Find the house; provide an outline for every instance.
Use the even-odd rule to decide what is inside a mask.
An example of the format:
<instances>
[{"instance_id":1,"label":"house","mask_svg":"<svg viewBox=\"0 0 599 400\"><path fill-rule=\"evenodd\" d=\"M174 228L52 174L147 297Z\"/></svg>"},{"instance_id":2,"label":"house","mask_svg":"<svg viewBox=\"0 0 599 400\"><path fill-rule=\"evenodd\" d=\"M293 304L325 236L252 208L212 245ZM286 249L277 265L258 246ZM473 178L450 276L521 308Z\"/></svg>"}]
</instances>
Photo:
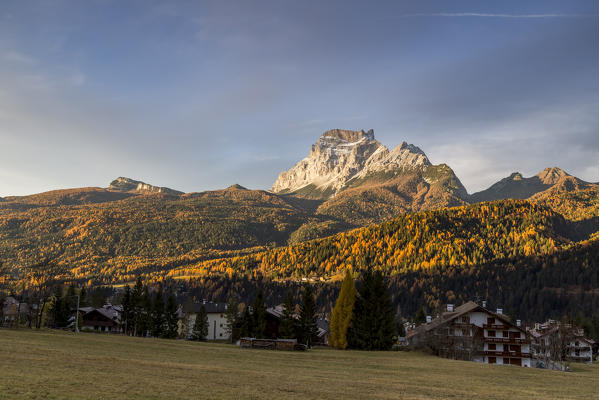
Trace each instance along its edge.
<instances>
[{"instance_id":1,"label":"house","mask_svg":"<svg viewBox=\"0 0 599 400\"><path fill-rule=\"evenodd\" d=\"M2 308L2 321L0 321L0 326L6 326L11 327L15 326L17 322L21 322L28 318L30 310L30 306L26 303L20 302L12 296L8 296L4 301Z\"/></svg>"},{"instance_id":2,"label":"house","mask_svg":"<svg viewBox=\"0 0 599 400\"><path fill-rule=\"evenodd\" d=\"M434 319L427 315L426 322L407 333L406 341L410 347L426 347L432 350L436 355L447 358L466 360L482 363L512 365L531 367L531 341L530 337L518 321L514 323L499 309L493 312L474 302L469 302L455 309L452 304L448 304L445 313Z\"/></svg>"},{"instance_id":3,"label":"house","mask_svg":"<svg viewBox=\"0 0 599 400\"><path fill-rule=\"evenodd\" d=\"M226 317L227 303L215 303L204 301L202 303L186 305L179 309L179 335L188 339L191 338L197 314L198 314L202 305L205 309L207 314L208 324L208 331L207 340L230 340L230 334L226 329L227 322Z\"/></svg>"},{"instance_id":4,"label":"house","mask_svg":"<svg viewBox=\"0 0 599 400\"><path fill-rule=\"evenodd\" d=\"M593 351L594 341L585 337L583 330L572 325L553 320L549 320L543 323L537 323L529 332L533 340L532 345L533 358L535 365L547 368L558 369L563 369L563 362L567 361L578 362L592 363L593 359Z\"/></svg>"},{"instance_id":5,"label":"house","mask_svg":"<svg viewBox=\"0 0 599 400\"><path fill-rule=\"evenodd\" d=\"M81 319L80 326L81 324L81 330L101 332L118 333L122 332L121 321L122 306L114 306L110 304L107 304L100 308L86 307L79 308L79 315ZM70 322L74 322L73 317Z\"/></svg>"}]
</instances>

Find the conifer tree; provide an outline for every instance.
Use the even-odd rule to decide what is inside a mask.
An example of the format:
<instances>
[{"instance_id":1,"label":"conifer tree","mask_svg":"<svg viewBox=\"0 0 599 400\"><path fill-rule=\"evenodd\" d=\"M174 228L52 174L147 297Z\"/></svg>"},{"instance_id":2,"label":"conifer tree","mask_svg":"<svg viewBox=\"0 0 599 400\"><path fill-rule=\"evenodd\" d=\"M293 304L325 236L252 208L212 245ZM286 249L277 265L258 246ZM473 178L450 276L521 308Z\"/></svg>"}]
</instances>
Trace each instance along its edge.
<instances>
[{"instance_id":1,"label":"conifer tree","mask_svg":"<svg viewBox=\"0 0 599 400\"><path fill-rule=\"evenodd\" d=\"M164 311L165 307L163 297L163 292L161 287L157 292L152 302L151 315L151 332L152 336L157 337L161 337L164 331L165 319Z\"/></svg>"},{"instance_id":2,"label":"conifer tree","mask_svg":"<svg viewBox=\"0 0 599 400\"><path fill-rule=\"evenodd\" d=\"M425 322L426 320L426 314L423 308L421 307L417 312L415 316L414 321L415 325L417 326Z\"/></svg>"},{"instance_id":3,"label":"conifer tree","mask_svg":"<svg viewBox=\"0 0 599 400\"><path fill-rule=\"evenodd\" d=\"M367 270L364 274L362 283L354 305L354 311L349 336L349 343L352 348L368 350L387 350L393 346L396 325L392 307L391 297L385 283L381 272L377 271L374 273Z\"/></svg>"},{"instance_id":4,"label":"conifer tree","mask_svg":"<svg viewBox=\"0 0 599 400\"><path fill-rule=\"evenodd\" d=\"M139 325L138 336L146 337L148 333L151 333L152 323L152 317L151 313L152 309L152 300L150 295L148 286L144 284L142 295L140 301L140 315L139 317L140 323Z\"/></svg>"},{"instance_id":5,"label":"conifer tree","mask_svg":"<svg viewBox=\"0 0 599 400\"><path fill-rule=\"evenodd\" d=\"M263 293L262 289L259 289L254 302L252 310L252 336L256 338L264 338L266 327L266 307Z\"/></svg>"},{"instance_id":6,"label":"conifer tree","mask_svg":"<svg viewBox=\"0 0 599 400\"><path fill-rule=\"evenodd\" d=\"M253 330L252 323L252 316L249 310L249 306L246 305L242 314L240 326L240 337L251 337L252 335Z\"/></svg>"},{"instance_id":7,"label":"conifer tree","mask_svg":"<svg viewBox=\"0 0 599 400\"><path fill-rule=\"evenodd\" d=\"M209 326L208 325L208 319L205 307L202 304L198 313L197 313L192 332L191 339L198 341L204 341L207 339Z\"/></svg>"},{"instance_id":8,"label":"conifer tree","mask_svg":"<svg viewBox=\"0 0 599 400\"><path fill-rule=\"evenodd\" d=\"M133 313L132 294L130 286L127 284L125 287L124 293L122 301L122 306L121 323L123 328L123 332L128 335L131 328L132 315Z\"/></svg>"},{"instance_id":9,"label":"conifer tree","mask_svg":"<svg viewBox=\"0 0 599 400\"><path fill-rule=\"evenodd\" d=\"M348 345L347 332L352 318L354 305L356 297L356 291L353 278L349 270L346 270L346 275L343 281L339 295L332 313L330 328L330 343L332 347L339 349L346 349Z\"/></svg>"},{"instance_id":10,"label":"conifer tree","mask_svg":"<svg viewBox=\"0 0 599 400\"><path fill-rule=\"evenodd\" d=\"M292 292L289 290L283 305L283 312L280 323L279 328L279 337L287 339L296 338L296 321L294 313L295 309L295 305Z\"/></svg>"},{"instance_id":11,"label":"conifer tree","mask_svg":"<svg viewBox=\"0 0 599 400\"><path fill-rule=\"evenodd\" d=\"M163 335L167 338L176 338L178 334L178 309L176 299L172 291L169 291L166 302L165 309L166 330Z\"/></svg>"},{"instance_id":12,"label":"conifer tree","mask_svg":"<svg viewBox=\"0 0 599 400\"><path fill-rule=\"evenodd\" d=\"M141 336L142 334L144 314L143 311L143 299L144 287L141 280L141 277L138 277L135 285L132 291L132 297L131 302L132 306L131 319L131 328L130 328L135 336Z\"/></svg>"},{"instance_id":13,"label":"conifer tree","mask_svg":"<svg viewBox=\"0 0 599 400\"><path fill-rule=\"evenodd\" d=\"M318 329L317 322L316 304L312 287L308 284L305 284L302 299L302 304L300 309L299 324L298 341L305 344L310 348L317 338Z\"/></svg>"},{"instance_id":14,"label":"conifer tree","mask_svg":"<svg viewBox=\"0 0 599 400\"><path fill-rule=\"evenodd\" d=\"M227 304L225 313L226 321L225 331L229 335L231 344L238 338L239 333L237 328L238 320L238 304L235 296L231 296Z\"/></svg>"}]
</instances>

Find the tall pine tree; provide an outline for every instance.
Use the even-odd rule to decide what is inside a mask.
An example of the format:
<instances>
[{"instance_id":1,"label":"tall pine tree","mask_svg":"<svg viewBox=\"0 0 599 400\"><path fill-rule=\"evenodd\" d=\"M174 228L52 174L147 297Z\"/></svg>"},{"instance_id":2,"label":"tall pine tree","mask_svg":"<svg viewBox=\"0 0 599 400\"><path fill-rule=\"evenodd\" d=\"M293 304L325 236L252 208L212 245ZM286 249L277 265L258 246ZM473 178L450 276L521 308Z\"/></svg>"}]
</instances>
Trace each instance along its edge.
<instances>
[{"instance_id":1,"label":"tall pine tree","mask_svg":"<svg viewBox=\"0 0 599 400\"><path fill-rule=\"evenodd\" d=\"M133 311L132 295L130 286L125 284L125 289L122 301L122 305L121 324L124 332L127 336L131 328L131 324Z\"/></svg>"},{"instance_id":2,"label":"tall pine tree","mask_svg":"<svg viewBox=\"0 0 599 400\"><path fill-rule=\"evenodd\" d=\"M388 289L385 284L382 273L379 271L374 272L366 271L363 275L363 281L354 305L354 310L349 332L349 343L352 348L368 350L388 350L393 346L396 325L392 307L391 298Z\"/></svg>"},{"instance_id":3,"label":"tall pine tree","mask_svg":"<svg viewBox=\"0 0 599 400\"><path fill-rule=\"evenodd\" d=\"M235 297L231 296L227 304L225 314L226 319L226 323L225 330L229 337L231 343L238 339L239 333L238 326L238 303Z\"/></svg>"},{"instance_id":4,"label":"tall pine tree","mask_svg":"<svg viewBox=\"0 0 599 400\"><path fill-rule=\"evenodd\" d=\"M314 295L311 285L305 284L302 299L302 304L300 310L298 336L298 341L305 344L310 348L317 338L318 331L316 305Z\"/></svg>"},{"instance_id":5,"label":"tall pine tree","mask_svg":"<svg viewBox=\"0 0 599 400\"><path fill-rule=\"evenodd\" d=\"M178 309L176 299L173 292L169 291L166 301L165 308L165 321L166 323L165 328L164 337L169 338L176 338L178 335Z\"/></svg>"},{"instance_id":6,"label":"tall pine tree","mask_svg":"<svg viewBox=\"0 0 599 400\"><path fill-rule=\"evenodd\" d=\"M266 329L266 307L263 293L262 289L259 289L254 302L252 312L252 336L256 338L264 338Z\"/></svg>"},{"instance_id":7,"label":"tall pine tree","mask_svg":"<svg viewBox=\"0 0 599 400\"><path fill-rule=\"evenodd\" d=\"M339 349L346 349L348 345L347 332L352 318L354 305L356 297L356 291L353 278L349 270L346 270L346 274L337 300L334 308L333 308L330 326L330 343L332 347Z\"/></svg>"},{"instance_id":8,"label":"tall pine tree","mask_svg":"<svg viewBox=\"0 0 599 400\"><path fill-rule=\"evenodd\" d=\"M157 337L161 337L163 334L165 326L165 320L164 311L165 307L163 297L163 292L161 287L156 293L152 302L151 321L151 332L152 336Z\"/></svg>"},{"instance_id":9,"label":"tall pine tree","mask_svg":"<svg viewBox=\"0 0 599 400\"><path fill-rule=\"evenodd\" d=\"M203 341L207 339L209 326L208 321L207 313L204 305L201 305L199 312L197 313L192 332L191 339L198 341Z\"/></svg>"},{"instance_id":10,"label":"tall pine tree","mask_svg":"<svg viewBox=\"0 0 599 400\"><path fill-rule=\"evenodd\" d=\"M249 306L246 305L242 314L240 324L240 337L251 337L252 335L253 329L252 320L252 316L249 310Z\"/></svg>"},{"instance_id":11,"label":"tall pine tree","mask_svg":"<svg viewBox=\"0 0 599 400\"><path fill-rule=\"evenodd\" d=\"M283 313L280 321L279 330L279 337L282 338L289 339L296 338L296 321L294 313L295 311L295 304L291 290L289 290L283 305Z\"/></svg>"}]
</instances>

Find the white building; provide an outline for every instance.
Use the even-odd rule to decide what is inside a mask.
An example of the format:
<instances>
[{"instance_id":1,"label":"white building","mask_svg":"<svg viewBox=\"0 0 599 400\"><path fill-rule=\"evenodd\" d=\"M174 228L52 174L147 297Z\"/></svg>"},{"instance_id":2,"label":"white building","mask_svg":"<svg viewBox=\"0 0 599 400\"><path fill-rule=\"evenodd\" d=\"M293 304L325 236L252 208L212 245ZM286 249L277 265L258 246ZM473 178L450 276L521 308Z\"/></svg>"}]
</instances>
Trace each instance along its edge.
<instances>
[{"instance_id":1,"label":"white building","mask_svg":"<svg viewBox=\"0 0 599 400\"><path fill-rule=\"evenodd\" d=\"M181 309L179 314L180 318L180 336L183 336L188 339L191 337L197 314L198 314L202 305L205 309L207 314L208 324L208 331L207 340L229 340L230 336L226 329L226 317L225 313L228 306L224 303L202 302L204 303L194 304L190 306L185 306Z\"/></svg>"},{"instance_id":2,"label":"white building","mask_svg":"<svg viewBox=\"0 0 599 400\"><path fill-rule=\"evenodd\" d=\"M593 359L593 350L594 341L585 337L583 330L572 325L553 320L549 320L543 323L539 323L535 324L534 328L529 330L533 340L532 344L533 356L536 365L542 366L548 368L553 368L562 369L565 361L592 363Z\"/></svg>"},{"instance_id":3,"label":"white building","mask_svg":"<svg viewBox=\"0 0 599 400\"><path fill-rule=\"evenodd\" d=\"M427 317L427 322L408 332L407 339L408 345L414 347L428 347L438 355L444 357L493 364L516 365L526 367L531 367L531 338L518 322L514 323L499 309L495 313L473 302L469 302L454 309L453 305L448 304L446 312L434 319Z\"/></svg>"}]
</instances>

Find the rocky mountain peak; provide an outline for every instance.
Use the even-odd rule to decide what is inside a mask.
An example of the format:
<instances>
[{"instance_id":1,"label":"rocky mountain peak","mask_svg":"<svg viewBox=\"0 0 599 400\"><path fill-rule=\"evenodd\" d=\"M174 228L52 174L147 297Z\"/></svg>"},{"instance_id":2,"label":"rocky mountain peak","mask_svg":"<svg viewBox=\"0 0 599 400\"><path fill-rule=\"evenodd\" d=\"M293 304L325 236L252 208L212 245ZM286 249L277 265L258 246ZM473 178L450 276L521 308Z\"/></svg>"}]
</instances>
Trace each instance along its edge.
<instances>
[{"instance_id":1,"label":"rocky mountain peak","mask_svg":"<svg viewBox=\"0 0 599 400\"><path fill-rule=\"evenodd\" d=\"M273 185L272 191L285 193L303 191L310 192L310 197L326 198L345 188L348 182L355 178L363 178L375 173L406 168L415 168L430 165L430 162L422 150L415 146L404 142L391 151L375 139L373 129L357 131L334 129L323 133L316 143L312 145L310 154L289 170L281 173Z\"/></svg>"},{"instance_id":2,"label":"rocky mountain peak","mask_svg":"<svg viewBox=\"0 0 599 400\"><path fill-rule=\"evenodd\" d=\"M362 130L358 131L345 130L337 129L333 129L327 131L323 133L321 137L327 139L325 138L339 139L348 142L356 142L363 139L370 140L374 140L374 130L371 129L367 131Z\"/></svg>"},{"instance_id":3,"label":"rocky mountain peak","mask_svg":"<svg viewBox=\"0 0 599 400\"><path fill-rule=\"evenodd\" d=\"M125 192L148 193L159 193L173 195L180 195L184 192L177 191L169 188L163 187L154 186L141 181L139 181L124 177L119 177L112 181L107 189L113 191Z\"/></svg>"},{"instance_id":4,"label":"rocky mountain peak","mask_svg":"<svg viewBox=\"0 0 599 400\"><path fill-rule=\"evenodd\" d=\"M549 185L553 185L557 183L564 177L569 176L565 171L557 167L550 167L552 168L547 168L542 171L538 174L536 176L540 179L543 184Z\"/></svg>"}]
</instances>

